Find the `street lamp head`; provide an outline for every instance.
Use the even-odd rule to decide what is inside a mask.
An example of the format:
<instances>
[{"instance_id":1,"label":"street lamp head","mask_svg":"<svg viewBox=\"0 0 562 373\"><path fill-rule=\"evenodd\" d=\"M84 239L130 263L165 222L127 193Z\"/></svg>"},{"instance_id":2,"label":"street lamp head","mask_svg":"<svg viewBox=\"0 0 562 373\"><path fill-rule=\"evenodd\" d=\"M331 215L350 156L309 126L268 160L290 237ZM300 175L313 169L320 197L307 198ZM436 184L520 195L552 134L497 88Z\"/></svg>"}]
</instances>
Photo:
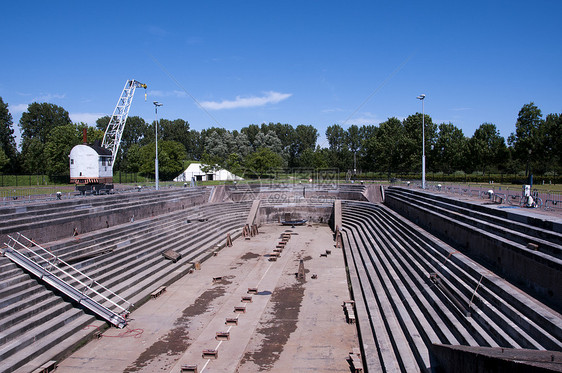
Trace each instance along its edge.
<instances>
[{"instance_id":1,"label":"street lamp head","mask_svg":"<svg viewBox=\"0 0 562 373\"><path fill-rule=\"evenodd\" d=\"M163 104L156 101L153 102L153 103L156 107L163 106Z\"/></svg>"},{"instance_id":2,"label":"street lamp head","mask_svg":"<svg viewBox=\"0 0 562 373\"><path fill-rule=\"evenodd\" d=\"M418 96L417 99L421 100L425 100L424 99L426 95L424 94L422 94Z\"/></svg>"}]
</instances>

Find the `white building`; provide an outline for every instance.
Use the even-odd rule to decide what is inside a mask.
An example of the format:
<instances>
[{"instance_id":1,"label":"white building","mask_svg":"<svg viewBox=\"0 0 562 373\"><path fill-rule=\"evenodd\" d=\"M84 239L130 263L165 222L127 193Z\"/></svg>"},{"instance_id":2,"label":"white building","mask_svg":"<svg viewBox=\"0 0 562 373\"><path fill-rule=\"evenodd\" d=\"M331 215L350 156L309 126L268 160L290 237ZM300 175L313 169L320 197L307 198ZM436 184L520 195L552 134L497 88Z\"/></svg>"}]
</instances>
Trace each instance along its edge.
<instances>
[{"instance_id":1,"label":"white building","mask_svg":"<svg viewBox=\"0 0 562 373\"><path fill-rule=\"evenodd\" d=\"M214 171L206 173L201 170L202 164L200 163L191 163L188 167L184 172L174 179L174 181L185 182L191 182L193 177L195 181L208 181L212 180L225 181L244 180L242 178L233 174L227 170L221 169Z\"/></svg>"}]
</instances>

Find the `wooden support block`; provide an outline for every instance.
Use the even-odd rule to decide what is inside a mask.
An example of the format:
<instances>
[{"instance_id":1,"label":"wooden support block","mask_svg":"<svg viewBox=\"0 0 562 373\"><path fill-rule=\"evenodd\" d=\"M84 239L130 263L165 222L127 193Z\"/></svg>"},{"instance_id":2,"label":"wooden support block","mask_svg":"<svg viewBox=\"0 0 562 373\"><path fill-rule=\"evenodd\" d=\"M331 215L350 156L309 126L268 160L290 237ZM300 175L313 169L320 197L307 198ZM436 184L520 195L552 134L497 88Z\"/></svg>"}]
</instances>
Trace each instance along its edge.
<instances>
[{"instance_id":1,"label":"wooden support block","mask_svg":"<svg viewBox=\"0 0 562 373\"><path fill-rule=\"evenodd\" d=\"M225 325L230 326L237 326L238 324L238 319L236 318L226 318L225 323Z\"/></svg>"},{"instance_id":2,"label":"wooden support block","mask_svg":"<svg viewBox=\"0 0 562 373\"><path fill-rule=\"evenodd\" d=\"M256 294L258 293L258 289L256 288L248 288L247 293L250 294Z\"/></svg>"},{"instance_id":3,"label":"wooden support block","mask_svg":"<svg viewBox=\"0 0 562 373\"><path fill-rule=\"evenodd\" d=\"M273 257L275 256L271 257L271 255L268 259L268 261L272 262L277 261L277 257Z\"/></svg>"},{"instance_id":4,"label":"wooden support block","mask_svg":"<svg viewBox=\"0 0 562 373\"><path fill-rule=\"evenodd\" d=\"M162 286L160 287L151 293L151 297L154 298L158 297L159 296L164 292L166 291L166 286Z\"/></svg>"},{"instance_id":5,"label":"wooden support block","mask_svg":"<svg viewBox=\"0 0 562 373\"><path fill-rule=\"evenodd\" d=\"M326 253L322 253L321 252L320 257L327 257L327 254Z\"/></svg>"},{"instance_id":6,"label":"wooden support block","mask_svg":"<svg viewBox=\"0 0 562 373\"><path fill-rule=\"evenodd\" d=\"M234 308L234 312L237 313L245 313L246 311L246 307L244 306L235 306Z\"/></svg>"},{"instance_id":7,"label":"wooden support block","mask_svg":"<svg viewBox=\"0 0 562 373\"><path fill-rule=\"evenodd\" d=\"M218 350L212 349L206 349L202 351L202 357L205 359L217 359L218 357Z\"/></svg>"},{"instance_id":8,"label":"wooden support block","mask_svg":"<svg viewBox=\"0 0 562 373\"><path fill-rule=\"evenodd\" d=\"M277 248L272 251L275 253L281 253L282 251L282 249L279 249Z\"/></svg>"},{"instance_id":9,"label":"wooden support block","mask_svg":"<svg viewBox=\"0 0 562 373\"><path fill-rule=\"evenodd\" d=\"M217 340L222 341L226 341L230 340L230 333L228 332L217 332L215 338Z\"/></svg>"},{"instance_id":10,"label":"wooden support block","mask_svg":"<svg viewBox=\"0 0 562 373\"><path fill-rule=\"evenodd\" d=\"M252 296L243 296L241 300L244 303L252 303Z\"/></svg>"},{"instance_id":11,"label":"wooden support block","mask_svg":"<svg viewBox=\"0 0 562 373\"><path fill-rule=\"evenodd\" d=\"M214 282L212 283L216 283L222 281L222 276L216 276L218 277L213 277L212 281Z\"/></svg>"},{"instance_id":12,"label":"wooden support block","mask_svg":"<svg viewBox=\"0 0 562 373\"><path fill-rule=\"evenodd\" d=\"M198 373L198 366L196 365L182 365L181 368L181 373Z\"/></svg>"},{"instance_id":13,"label":"wooden support block","mask_svg":"<svg viewBox=\"0 0 562 373\"><path fill-rule=\"evenodd\" d=\"M348 361L350 365L351 371L354 373L360 373L364 372L363 367L361 355L359 348L353 348L353 351L349 353Z\"/></svg>"},{"instance_id":14,"label":"wooden support block","mask_svg":"<svg viewBox=\"0 0 562 373\"><path fill-rule=\"evenodd\" d=\"M162 254L166 259L170 260L174 263L176 263L182 256L182 254L175 251L171 249L169 249L164 251L163 250Z\"/></svg>"}]
</instances>

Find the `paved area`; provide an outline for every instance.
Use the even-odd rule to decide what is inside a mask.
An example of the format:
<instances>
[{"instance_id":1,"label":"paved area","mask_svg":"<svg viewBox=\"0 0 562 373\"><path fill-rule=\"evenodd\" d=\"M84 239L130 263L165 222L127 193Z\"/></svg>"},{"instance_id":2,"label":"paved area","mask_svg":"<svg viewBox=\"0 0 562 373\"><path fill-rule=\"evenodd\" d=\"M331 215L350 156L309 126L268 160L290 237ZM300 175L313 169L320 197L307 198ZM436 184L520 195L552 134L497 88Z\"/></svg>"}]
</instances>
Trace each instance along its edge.
<instances>
[{"instance_id":1,"label":"paved area","mask_svg":"<svg viewBox=\"0 0 562 373\"><path fill-rule=\"evenodd\" d=\"M202 264L201 269L186 276L167 288L166 292L134 311L127 329L108 329L101 338L91 342L60 363L56 372L180 372L182 365L197 365L199 372L254 372L258 371L281 372L349 372L349 367L345 359L353 348L359 346L355 325L346 323L342 303L350 297L347 283L342 249L335 249L331 230L325 225L286 227L278 225L260 226L260 234L248 240L237 239L232 247L226 248ZM291 239L276 261L270 261L269 257L284 231L291 233ZM207 349L216 350L218 357L214 359L203 358L202 353ZM300 281L296 276L301 259L304 266L306 278ZM229 340L216 340L217 332L229 332ZM237 319L237 325L225 325L226 318ZM248 288L257 288L257 294L248 294ZM321 256L327 249L332 251L328 256ZM251 302L241 299L251 296Z\"/></svg>"}]
</instances>

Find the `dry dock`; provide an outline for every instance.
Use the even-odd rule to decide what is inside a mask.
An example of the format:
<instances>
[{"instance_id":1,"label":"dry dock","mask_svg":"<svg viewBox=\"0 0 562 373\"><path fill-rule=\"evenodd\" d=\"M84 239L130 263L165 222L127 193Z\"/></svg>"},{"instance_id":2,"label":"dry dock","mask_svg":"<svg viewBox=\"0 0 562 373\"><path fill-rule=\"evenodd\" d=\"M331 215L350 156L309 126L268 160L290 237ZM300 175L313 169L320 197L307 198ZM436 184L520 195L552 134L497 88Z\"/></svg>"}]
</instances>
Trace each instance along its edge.
<instances>
[{"instance_id":1,"label":"dry dock","mask_svg":"<svg viewBox=\"0 0 562 373\"><path fill-rule=\"evenodd\" d=\"M291 371L350 372L346 358L351 350L359 346L355 325L347 323L342 305L349 297L342 249L335 249L331 230L328 226L315 224L311 226L285 227L278 225L266 225L259 228L259 234L248 240L241 238L201 264L201 269L185 276L131 314L131 320L127 329L110 328L98 339L88 344L60 363L57 372L182 372L182 367L197 366L198 372L254 372L259 371L282 372ZM290 240L275 259L273 254L283 233L290 233ZM299 267L302 259L304 271Z\"/></svg>"}]
</instances>

